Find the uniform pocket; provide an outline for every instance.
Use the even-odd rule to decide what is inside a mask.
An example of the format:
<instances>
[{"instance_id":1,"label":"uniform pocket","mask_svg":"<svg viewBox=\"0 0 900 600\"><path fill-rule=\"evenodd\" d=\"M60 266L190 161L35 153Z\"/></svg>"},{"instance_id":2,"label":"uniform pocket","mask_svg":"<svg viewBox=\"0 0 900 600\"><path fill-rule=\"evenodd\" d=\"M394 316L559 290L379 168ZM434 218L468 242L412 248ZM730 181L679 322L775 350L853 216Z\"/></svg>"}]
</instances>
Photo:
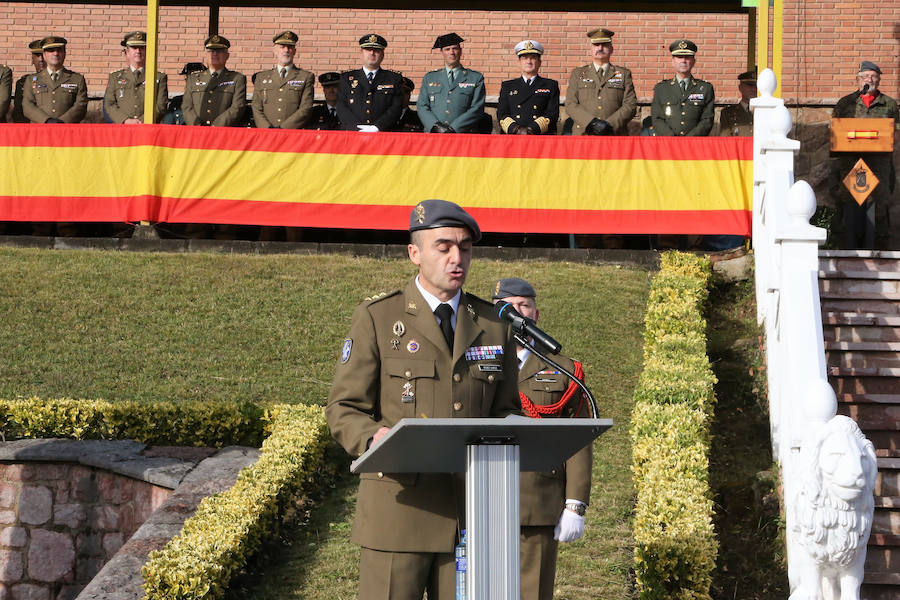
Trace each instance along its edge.
<instances>
[{"instance_id":1,"label":"uniform pocket","mask_svg":"<svg viewBox=\"0 0 900 600\"><path fill-rule=\"evenodd\" d=\"M416 397L433 398L434 392L434 382L436 369L434 360L406 358L386 358L383 363L387 381L382 385L382 405L389 403L393 406L400 405L400 418L410 418L416 416Z\"/></svg>"}]
</instances>

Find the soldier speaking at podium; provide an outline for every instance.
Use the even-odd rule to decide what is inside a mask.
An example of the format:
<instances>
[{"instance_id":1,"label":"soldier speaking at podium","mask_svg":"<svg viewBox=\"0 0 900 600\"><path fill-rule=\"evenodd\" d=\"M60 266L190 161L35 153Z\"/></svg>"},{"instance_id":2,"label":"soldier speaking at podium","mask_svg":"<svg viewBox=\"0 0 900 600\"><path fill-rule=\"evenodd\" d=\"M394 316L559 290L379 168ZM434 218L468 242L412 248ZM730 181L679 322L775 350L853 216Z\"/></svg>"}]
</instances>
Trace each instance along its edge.
<instances>
[{"instance_id":1,"label":"soldier speaking at podium","mask_svg":"<svg viewBox=\"0 0 900 600\"><path fill-rule=\"evenodd\" d=\"M325 413L332 435L354 459L378 442L403 418L448 418L504 416L518 411L516 350L507 325L500 321L492 304L462 291L472 256L472 246L481 238L477 222L457 204L441 200L425 200L416 205L410 214L408 256L419 272L403 289L376 296L359 305L352 316L349 334L343 343ZM420 600L427 589L429 600L452 600L455 596L455 549L465 518L465 486L463 474L431 473L362 473L351 539L361 546L359 599Z\"/></svg>"}]
</instances>

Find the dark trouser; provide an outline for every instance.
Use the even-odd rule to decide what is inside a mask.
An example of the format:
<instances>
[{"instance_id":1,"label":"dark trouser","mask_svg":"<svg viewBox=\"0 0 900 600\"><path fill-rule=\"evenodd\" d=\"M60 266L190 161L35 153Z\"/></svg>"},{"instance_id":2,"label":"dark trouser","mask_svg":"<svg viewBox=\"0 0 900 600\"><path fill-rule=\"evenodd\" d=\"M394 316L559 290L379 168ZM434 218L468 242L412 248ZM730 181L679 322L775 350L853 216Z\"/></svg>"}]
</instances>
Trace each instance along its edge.
<instances>
[{"instance_id":1,"label":"dark trouser","mask_svg":"<svg viewBox=\"0 0 900 600\"><path fill-rule=\"evenodd\" d=\"M832 227L834 235L841 249L888 249L890 234L890 224L889 207L890 195L885 189L882 194L877 189L861 207L847 193L847 198L841 198L837 207Z\"/></svg>"},{"instance_id":2,"label":"dark trouser","mask_svg":"<svg viewBox=\"0 0 900 600\"><path fill-rule=\"evenodd\" d=\"M422 600L423 594L427 589L429 600L453 600L455 596L455 554L451 553L383 552L362 547L360 561L359 600Z\"/></svg>"},{"instance_id":3,"label":"dark trouser","mask_svg":"<svg viewBox=\"0 0 900 600\"><path fill-rule=\"evenodd\" d=\"M521 600L552 600L555 579L558 542L554 538L554 526L522 526L520 538L521 568Z\"/></svg>"}]
</instances>

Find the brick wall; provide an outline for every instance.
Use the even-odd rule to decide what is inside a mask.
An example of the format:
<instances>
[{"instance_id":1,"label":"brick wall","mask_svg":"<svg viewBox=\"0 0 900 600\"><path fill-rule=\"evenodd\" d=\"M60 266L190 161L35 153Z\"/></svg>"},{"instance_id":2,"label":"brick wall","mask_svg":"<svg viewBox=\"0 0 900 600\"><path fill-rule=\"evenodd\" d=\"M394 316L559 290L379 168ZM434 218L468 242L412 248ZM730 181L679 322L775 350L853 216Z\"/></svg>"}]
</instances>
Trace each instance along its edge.
<instances>
[{"instance_id":1,"label":"brick wall","mask_svg":"<svg viewBox=\"0 0 900 600\"><path fill-rule=\"evenodd\" d=\"M464 64L485 72L488 96L497 95L501 81L518 73L511 47L528 36L545 44L543 75L566 82L571 68L588 62L586 31L600 25L616 30L614 62L632 68L638 98L649 101L654 83L670 74L669 42L683 36L696 41L700 48L695 75L713 82L720 100L734 101L737 94L735 76L746 68L747 15L737 14L695 14L465 11L422 11L286 8L225 8L220 9L220 32L233 42L229 66L248 74L272 66L271 35L283 29L292 29L301 36L298 64L315 72L358 67L358 38L366 32L379 32L390 41L384 66L403 72L418 84L426 71L441 66L439 52L430 50L435 36L454 30L468 40L464 45ZM830 103L851 90L859 60L869 58L882 66L885 92L897 97L900 50L895 24L900 22L900 2L785 0L784 97L789 101L809 104ZM53 32L69 39L68 66L86 75L91 96L102 96L108 72L123 66L120 42L123 32L145 28L143 7L82 4L0 3L0 61L10 65L17 76L30 70L28 41ZM202 42L207 33L208 8L165 7L160 10L160 69L170 75L170 92L181 92L184 80L177 74L185 62L203 60Z\"/></svg>"}]
</instances>

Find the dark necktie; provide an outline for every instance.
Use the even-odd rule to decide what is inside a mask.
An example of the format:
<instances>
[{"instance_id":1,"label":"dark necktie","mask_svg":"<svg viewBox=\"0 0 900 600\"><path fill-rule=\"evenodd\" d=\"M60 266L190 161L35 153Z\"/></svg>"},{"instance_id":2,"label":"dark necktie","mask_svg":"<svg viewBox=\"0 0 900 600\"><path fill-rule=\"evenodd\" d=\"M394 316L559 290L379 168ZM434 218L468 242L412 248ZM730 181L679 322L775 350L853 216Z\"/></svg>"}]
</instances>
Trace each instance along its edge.
<instances>
[{"instance_id":1,"label":"dark necktie","mask_svg":"<svg viewBox=\"0 0 900 600\"><path fill-rule=\"evenodd\" d=\"M686 91L687 91L688 81L685 79L680 82L681 88L683 92Z\"/></svg>"},{"instance_id":2,"label":"dark necktie","mask_svg":"<svg viewBox=\"0 0 900 600\"><path fill-rule=\"evenodd\" d=\"M373 81L374 77L374 72L369 72L367 75L368 81L370 85Z\"/></svg>"},{"instance_id":3,"label":"dark necktie","mask_svg":"<svg viewBox=\"0 0 900 600\"><path fill-rule=\"evenodd\" d=\"M283 67L281 67L280 70L280 76L282 79L286 78L287 74L287 68Z\"/></svg>"},{"instance_id":4,"label":"dark necktie","mask_svg":"<svg viewBox=\"0 0 900 600\"><path fill-rule=\"evenodd\" d=\"M451 318L453 313L452 307L448 304L442 303L435 309L434 313L440 320L440 327L449 348L452 350L454 341L454 333L451 322Z\"/></svg>"},{"instance_id":5,"label":"dark necktie","mask_svg":"<svg viewBox=\"0 0 900 600\"><path fill-rule=\"evenodd\" d=\"M454 72L453 70L449 70L448 73L448 78L450 86L453 86L455 81Z\"/></svg>"}]
</instances>

